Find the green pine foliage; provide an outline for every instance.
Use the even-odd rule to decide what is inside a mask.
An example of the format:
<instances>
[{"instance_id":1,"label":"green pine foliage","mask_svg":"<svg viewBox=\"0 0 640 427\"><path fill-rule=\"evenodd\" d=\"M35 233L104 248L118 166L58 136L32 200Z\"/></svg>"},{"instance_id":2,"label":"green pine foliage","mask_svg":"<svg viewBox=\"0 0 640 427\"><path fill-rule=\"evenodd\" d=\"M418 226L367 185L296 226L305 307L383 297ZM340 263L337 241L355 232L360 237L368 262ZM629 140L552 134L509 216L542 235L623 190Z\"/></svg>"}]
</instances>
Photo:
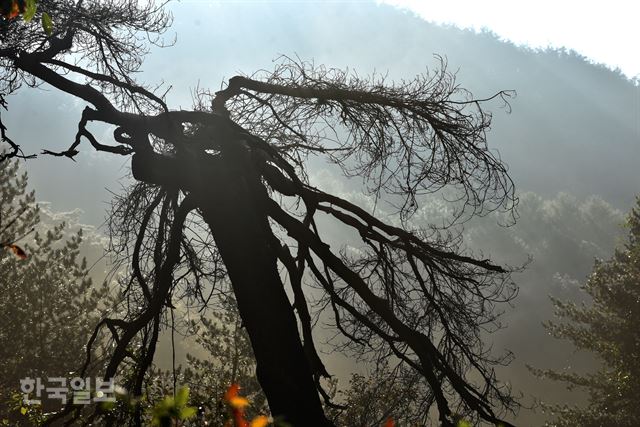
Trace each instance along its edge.
<instances>
[{"instance_id":1,"label":"green pine foliage","mask_svg":"<svg viewBox=\"0 0 640 427\"><path fill-rule=\"evenodd\" d=\"M0 241L9 243L26 234L25 238L17 242L27 254L27 259L19 259L11 251L3 249L0 254L0 361L0 420L10 420L11 425L28 425L24 418L38 409L20 407L21 398L16 399L16 393L20 393L20 378L43 378L44 385L47 377L57 377L74 378L84 359L86 342L97 322L100 308L106 305L108 290L105 283L100 287L93 286L88 271L86 260L80 258L80 246L83 240L82 231L64 239L65 223L49 227L40 224L39 209L35 202L35 193L27 191L27 174L18 175L18 162L4 161L0 164L0 229L2 233ZM43 398L44 406L41 410L55 409L47 406L60 400L47 403Z\"/></svg>"},{"instance_id":2,"label":"green pine foliage","mask_svg":"<svg viewBox=\"0 0 640 427\"><path fill-rule=\"evenodd\" d=\"M577 387L586 389L589 394L589 404L585 407L553 406L548 408L557 418L547 425L562 427L638 426L640 418L640 406L637 401L640 394L640 197L636 205L629 215L626 223L629 233L628 241L616 250L612 258L606 261L596 261L591 275L583 288L591 299L590 303L579 304L554 300L557 316L568 322L549 322L545 326L554 337L570 340L578 349L593 352L603 363L596 373L583 374L533 370L538 375L565 382L570 390Z\"/></svg>"}]
</instances>

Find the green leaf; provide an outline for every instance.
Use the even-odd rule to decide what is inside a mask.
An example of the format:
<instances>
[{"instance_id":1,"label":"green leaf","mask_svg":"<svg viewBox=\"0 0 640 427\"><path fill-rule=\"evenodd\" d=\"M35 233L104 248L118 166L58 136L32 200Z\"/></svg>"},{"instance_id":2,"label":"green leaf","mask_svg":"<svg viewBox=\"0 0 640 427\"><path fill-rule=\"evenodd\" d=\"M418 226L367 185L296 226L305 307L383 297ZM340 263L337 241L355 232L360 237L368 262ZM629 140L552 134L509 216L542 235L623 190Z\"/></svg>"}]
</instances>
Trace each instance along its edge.
<instances>
[{"instance_id":1,"label":"green leaf","mask_svg":"<svg viewBox=\"0 0 640 427\"><path fill-rule=\"evenodd\" d=\"M187 405L189 394L189 388L187 387L183 387L178 390L178 391L175 397L175 405L177 408L181 408Z\"/></svg>"},{"instance_id":2,"label":"green leaf","mask_svg":"<svg viewBox=\"0 0 640 427\"><path fill-rule=\"evenodd\" d=\"M461 421L458 421L457 427L472 427L470 423L468 421L464 420L459 420Z\"/></svg>"},{"instance_id":3,"label":"green leaf","mask_svg":"<svg viewBox=\"0 0 640 427\"><path fill-rule=\"evenodd\" d=\"M28 410L26 407L22 407L21 406L20 411L22 415L26 415L26 414Z\"/></svg>"},{"instance_id":4,"label":"green leaf","mask_svg":"<svg viewBox=\"0 0 640 427\"><path fill-rule=\"evenodd\" d=\"M195 407L185 407L181 409L180 408L179 419L184 420L188 419L196 415L197 413L197 408Z\"/></svg>"},{"instance_id":5,"label":"green leaf","mask_svg":"<svg viewBox=\"0 0 640 427\"><path fill-rule=\"evenodd\" d=\"M30 22L31 20L34 16L36 12L37 6L37 0L26 0L25 5L25 10L23 14L23 20L26 22Z\"/></svg>"},{"instance_id":6,"label":"green leaf","mask_svg":"<svg viewBox=\"0 0 640 427\"><path fill-rule=\"evenodd\" d=\"M42 27L46 34L50 36L52 34L53 28L53 23L51 18L48 14L48 13L44 12L42 16Z\"/></svg>"},{"instance_id":7,"label":"green leaf","mask_svg":"<svg viewBox=\"0 0 640 427\"><path fill-rule=\"evenodd\" d=\"M152 425L157 426L163 426L166 422L171 420L172 414L175 408L175 402L172 396L166 396L162 401L157 403L151 410L152 416Z\"/></svg>"}]
</instances>

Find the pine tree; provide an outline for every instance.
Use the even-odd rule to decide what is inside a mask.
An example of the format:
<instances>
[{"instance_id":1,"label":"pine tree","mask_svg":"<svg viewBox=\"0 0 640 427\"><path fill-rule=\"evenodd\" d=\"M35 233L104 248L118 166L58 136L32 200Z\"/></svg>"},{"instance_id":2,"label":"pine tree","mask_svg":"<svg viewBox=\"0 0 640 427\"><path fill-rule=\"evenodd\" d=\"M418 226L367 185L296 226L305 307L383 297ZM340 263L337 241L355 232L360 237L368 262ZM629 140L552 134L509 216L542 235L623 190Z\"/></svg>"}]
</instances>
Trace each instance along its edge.
<instances>
[{"instance_id":1,"label":"pine tree","mask_svg":"<svg viewBox=\"0 0 640 427\"><path fill-rule=\"evenodd\" d=\"M25 414L20 413L22 399L15 396L20 392L20 379L41 377L45 385L47 377L58 377L73 378L84 358L84 347L97 322L98 309L106 303L108 290L105 283L102 287L94 287L88 275L86 259L80 259L80 245L83 239L81 230L68 239L64 239L65 223L48 228L40 224L39 209L35 202L35 193L27 191L27 174L18 175L18 162L5 161L0 163L0 240L7 245L22 236L27 235L19 244L26 254L26 258L21 259L8 250L1 250L0 258L0 420L10 420L13 425L26 421ZM38 412L37 408L29 408L27 415ZM44 410L48 409L46 399L41 399L45 402Z\"/></svg>"},{"instance_id":2,"label":"pine tree","mask_svg":"<svg viewBox=\"0 0 640 427\"><path fill-rule=\"evenodd\" d=\"M587 407L554 406L549 408L557 419L548 425L593 427L604 426L637 426L640 418L640 407L637 403L637 398L640 393L640 197L636 205L629 215L626 224L629 230L628 242L616 250L612 258L606 261L596 261L591 275L583 288L591 299L590 303L578 304L553 300L557 315L568 323L549 322L545 326L554 337L570 340L578 349L593 352L603 363L597 372L585 375L551 371L533 370L537 375L566 382L569 389L584 388L590 393Z\"/></svg>"}]
</instances>

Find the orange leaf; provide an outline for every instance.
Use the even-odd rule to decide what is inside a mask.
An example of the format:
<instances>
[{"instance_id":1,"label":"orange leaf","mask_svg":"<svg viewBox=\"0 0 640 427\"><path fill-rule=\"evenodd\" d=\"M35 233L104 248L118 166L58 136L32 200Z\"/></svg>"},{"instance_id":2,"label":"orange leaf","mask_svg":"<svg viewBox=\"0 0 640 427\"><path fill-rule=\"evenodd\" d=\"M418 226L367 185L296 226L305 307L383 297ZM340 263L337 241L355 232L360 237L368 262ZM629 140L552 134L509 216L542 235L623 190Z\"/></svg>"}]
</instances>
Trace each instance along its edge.
<instances>
[{"instance_id":1,"label":"orange leaf","mask_svg":"<svg viewBox=\"0 0 640 427\"><path fill-rule=\"evenodd\" d=\"M26 253L23 249L18 246L14 244L9 244L8 247L19 259L23 260L27 258L27 254Z\"/></svg>"},{"instance_id":2,"label":"orange leaf","mask_svg":"<svg viewBox=\"0 0 640 427\"><path fill-rule=\"evenodd\" d=\"M266 415L261 415L256 417L251 421L250 426L251 427L266 427L269 423L269 419Z\"/></svg>"},{"instance_id":3,"label":"orange leaf","mask_svg":"<svg viewBox=\"0 0 640 427\"><path fill-rule=\"evenodd\" d=\"M383 427L395 427L395 422L390 418L388 418L384 424Z\"/></svg>"},{"instance_id":4,"label":"orange leaf","mask_svg":"<svg viewBox=\"0 0 640 427\"><path fill-rule=\"evenodd\" d=\"M13 0L11 5L11 9L4 14L5 18L10 19L14 18L20 14L20 7L17 0Z\"/></svg>"},{"instance_id":5,"label":"orange leaf","mask_svg":"<svg viewBox=\"0 0 640 427\"><path fill-rule=\"evenodd\" d=\"M236 396L227 401L232 408L241 409L243 409L249 405L249 401L245 398L240 396Z\"/></svg>"},{"instance_id":6,"label":"orange leaf","mask_svg":"<svg viewBox=\"0 0 640 427\"><path fill-rule=\"evenodd\" d=\"M240 387L238 384L232 384L227 390L224 395L224 400L228 402L229 402L234 398L238 396Z\"/></svg>"}]
</instances>

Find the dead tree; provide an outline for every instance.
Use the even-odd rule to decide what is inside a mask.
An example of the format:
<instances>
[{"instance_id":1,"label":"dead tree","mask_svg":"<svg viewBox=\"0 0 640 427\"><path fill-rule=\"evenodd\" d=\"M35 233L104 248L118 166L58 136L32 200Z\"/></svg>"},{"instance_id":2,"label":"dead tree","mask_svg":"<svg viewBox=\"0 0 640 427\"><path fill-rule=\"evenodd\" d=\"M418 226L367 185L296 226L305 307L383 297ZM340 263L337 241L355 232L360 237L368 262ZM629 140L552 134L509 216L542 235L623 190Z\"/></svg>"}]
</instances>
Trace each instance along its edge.
<instances>
[{"instance_id":1,"label":"dead tree","mask_svg":"<svg viewBox=\"0 0 640 427\"><path fill-rule=\"evenodd\" d=\"M80 119L75 139L67 151L43 153L74 158L83 139L100 151L131 157L132 174L140 183L126 200L116 205L114 230L121 237L122 251L130 257L133 274L128 286L139 302L126 318L106 318L99 324L87 348L87 365L100 329L107 328L116 346L103 375L112 378L126 361L136 366L130 390L141 395L145 373L152 361L163 314L182 290L205 301L205 280L212 286L228 279L256 355L258 379L268 399L271 412L296 426L328 426L319 397L320 377L328 375L313 343L312 328L315 312L307 303L309 284L322 290L324 306L349 346L387 358L393 357L421 375L432 394L418 397L436 405L441 425L452 426L460 413L493 424L511 425L500 416L517 405L506 388L497 381L492 367L503 359L491 357L481 339L481 329L497 321L494 304L510 300L515 292L507 269L465 253L458 240L441 231L416 229L408 225L420 195L445 190L456 193L462 215L478 215L497 208L514 209L514 188L503 163L487 148L486 135L492 117L482 109L483 100L508 97L507 91L482 100L459 88L442 60L437 69L409 81L391 85L381 77L363 78L341 71L283 57L274 71L231 78L225 88L191 111L171 110L160 96L131 79L144 57L146 40L161 33L170 21L159 6L138 6L133 0L83 1L40 0L38 13L46 11L56 20L53 35L42 33L35 21L1 20L2 96L23 85L47 84L87 103ZM373 196L397 202L401 226L386 223L358 205L310 186L306 179L305 160L308 155L323 156L350 176L361 176ZM315 224L322 214L358 232L363 249L355 255L329 247ZM103 144L91 134L90 123L111 124L116 145ZM3 139L13 147L7 156L21 156L18 144L10 140L5 125L1 125ZM48 422L74 414L71 405ZM133 353L129 345L138 338L142 349ZM199 241L187 230L200 226ZM290 286L294 301L288 299L284 286Z\"/></svg>"}]
</instances>

